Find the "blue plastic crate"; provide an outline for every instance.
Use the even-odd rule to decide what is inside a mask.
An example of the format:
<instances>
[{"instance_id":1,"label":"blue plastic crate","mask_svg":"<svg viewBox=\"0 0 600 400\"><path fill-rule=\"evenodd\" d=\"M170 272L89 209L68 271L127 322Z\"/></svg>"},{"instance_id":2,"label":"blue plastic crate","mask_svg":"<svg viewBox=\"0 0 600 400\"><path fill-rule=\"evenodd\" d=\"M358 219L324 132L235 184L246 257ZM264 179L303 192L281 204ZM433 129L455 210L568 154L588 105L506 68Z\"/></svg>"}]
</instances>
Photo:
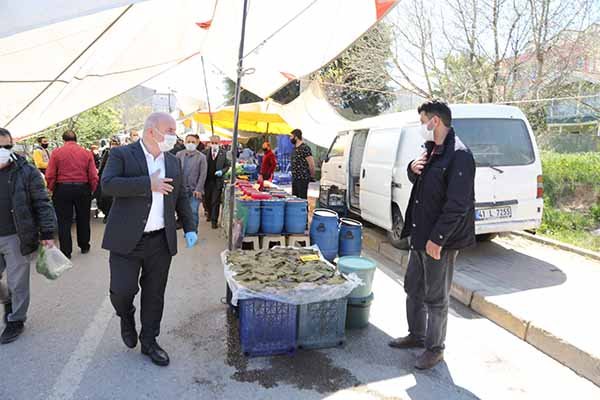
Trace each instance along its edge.
<instances>
[{"instance_id":1,"label":"blue plastic crate","mask_svg":"<svg viewBox=\"0 0 600 400\"><path fill-rule=\"evenodd\" d=\"M298 306L279 302L260 299L239 300L240 339L242 352L247 356L268 356L280 354L292 354L296 351L297 319L297 312Z\"/></svg>"},{"instance_id":2,"label":"blue plastic crate","mask_svg":"<svg viewBox=\"0 0 600 400\"><path fill-rule=\"evenodd\" d=\"M313 303L299 306L298 319L298 347L305 349L314 349L341 346L345 343L345 327L347 304L347 298L342 298L337 300Z\"/></svg>"}]
</instances>

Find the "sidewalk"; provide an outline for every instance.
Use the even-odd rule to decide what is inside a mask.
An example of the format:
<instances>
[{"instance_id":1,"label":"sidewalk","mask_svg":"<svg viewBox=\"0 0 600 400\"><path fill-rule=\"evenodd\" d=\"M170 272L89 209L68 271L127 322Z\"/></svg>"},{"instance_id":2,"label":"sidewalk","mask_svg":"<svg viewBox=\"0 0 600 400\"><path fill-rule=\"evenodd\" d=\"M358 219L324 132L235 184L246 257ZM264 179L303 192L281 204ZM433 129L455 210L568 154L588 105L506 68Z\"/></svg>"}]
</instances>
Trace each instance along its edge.
<instances>
[{"instance_id":1,"label":"sidewalk","mask_svg":"<svg viewBox=\"0 0 600 400\"><path fill-rule=\"evenodd\" d=\"M452 294L454 298L570 368L600 387L600 347L598 340L600 321L598 290L600 283L600 262L563 250L531 241L525 238L509 235L481 245L459 254L454 280ZM408 252L395 249L387 242L381 231L367 228L365 232L365 246L396 262L398 273L404 274L408 258Z\"/></svg>"}]
</instances>

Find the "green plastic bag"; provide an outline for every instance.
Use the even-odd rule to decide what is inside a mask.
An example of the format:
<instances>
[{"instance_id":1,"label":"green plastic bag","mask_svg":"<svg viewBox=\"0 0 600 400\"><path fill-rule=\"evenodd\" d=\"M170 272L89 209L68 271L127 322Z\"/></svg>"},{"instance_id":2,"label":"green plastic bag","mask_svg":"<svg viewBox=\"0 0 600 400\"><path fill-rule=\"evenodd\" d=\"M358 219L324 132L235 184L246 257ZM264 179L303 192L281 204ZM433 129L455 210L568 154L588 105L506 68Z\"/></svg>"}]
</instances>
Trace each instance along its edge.
<instances>
[{"instance_id":1,"label":"green plastic bag","mask_svg":"<svg viewBox=\"0 0 600 400\"><path fill-rule=\"evenodd\" d=\"M40 245L38 249L38 253L36 263L36 271L50 280L54 280L58 278L66 271L72 268L73 266L72 262L55 246L47 247Z\"/></svg>"}]
</instances>

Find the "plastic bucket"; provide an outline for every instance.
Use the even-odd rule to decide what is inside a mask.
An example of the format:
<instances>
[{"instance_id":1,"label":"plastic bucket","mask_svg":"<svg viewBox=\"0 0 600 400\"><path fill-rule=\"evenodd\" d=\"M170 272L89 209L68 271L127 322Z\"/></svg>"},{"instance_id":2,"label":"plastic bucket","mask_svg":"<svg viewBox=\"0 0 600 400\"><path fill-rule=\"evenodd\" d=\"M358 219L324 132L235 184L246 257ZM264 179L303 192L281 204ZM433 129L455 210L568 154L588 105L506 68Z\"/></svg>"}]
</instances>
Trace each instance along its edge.
<instances>
[{"instance_id":1,"label":"plastic bucket","mask_svg":"<svg viewBox=\"0 0 600 400\"><path fill-rule=\"evenodd\" d=\"M258 233L260 229L261 223L261 202L257 201L241 200L239 203L247 209L247 216L245 233L251 235Z\"/></svg>"},{"instance_id":2,"label":"plastic bucket","mask_svg":"<svg viewBox=\"0 0 600 400\"><path fill-rule=\"evenodd\" d=\"M362 233L363 227L361 223L352 219L342 218L340 221L339 250L339 257L350 256L360 256L362 251Z\"/></svg>"},{"instance_id":3,"label":"plastic bucket","mask_svg":"<svg viewBox=\"0 0 600 400\"><path fill-rule=\"evenodd\" d=\"M363 298L369 296L372 291L372 284L377 263L369 258L353 256L340 257L337 263L339 271L345 274L354 273L363 281L364 285L359 286L352 291L349 295L350 298Z\"/></svg>"},{"instance_id":4,"label":"plastic bucket","mask_svg":"<svg viewBox=\"0 0 600 400\"><path fill-rule=\"evenodd\" d=\"M314 213L310 229L310 237L311 245L318 245L324 257L329 261L333 261L337 255L339 243L339 236L338 215L336 212L326 209L317 209Z\"/></svg>"},{"instance_id":5,"label":"plastic bucket","mask_svg":"<svg viewBox=\"0 0 600 400\"><path fill-rule=\"evenodd\" d=\"M263 233L270 234L281 234L284 228L285 206L285 201L279 200L266 200L261 203L262 210L261 215L261 229Z\"/></svg>"},{"instance_id":6,"label":"plastic bucket","mask_svg":"<svg viewBox=\"0 0 600 400\"><path fill-rule=\"evenodd\" d=\"M374 298L374 294L372 293L366 297L356 298L348 298L348 305L346 317L346 329L359 329L367 327L369 322L370 310L371 305Z\"/></svg>"},{"instance_id":7,"label":"plastic bucket","mask_svg":"<svg viewBox=\"0 0 600 400\"><path fill-rule=\"evenodd\" d=\"M306 200L298 199L299 200L293 199L295 200L287 200L285 208L285 232L289 234L303 234L306 229L308 217L308 205Z\"/></svg>"}]
</instances>

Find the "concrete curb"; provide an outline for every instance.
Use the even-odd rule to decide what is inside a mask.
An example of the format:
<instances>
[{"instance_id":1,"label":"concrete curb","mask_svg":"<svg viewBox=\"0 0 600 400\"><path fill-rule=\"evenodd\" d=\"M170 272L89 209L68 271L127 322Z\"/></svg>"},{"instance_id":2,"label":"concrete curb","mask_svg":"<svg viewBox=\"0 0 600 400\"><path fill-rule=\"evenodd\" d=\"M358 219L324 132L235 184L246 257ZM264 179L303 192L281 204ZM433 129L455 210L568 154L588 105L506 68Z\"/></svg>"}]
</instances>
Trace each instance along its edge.
<instances>
[{"instance_id":1,"label":"concrete curb","mask_svg":"<svg viewBox=\"0 0 600 400\"><path fill-rule=\"evenodd\" d=\"M564 243L548 238L543 237L525 232L511 232L511 234L517 236L525 238L536 242L542 244L554 247L580 255L593 259L600 261L600 253L585 249L579 247Z\"/></svg>"},{"instance_id":2,"label":"concrete curb","mask_svg":"<svg viewBox=\"0 0 600 400\"><path fill-rule=\"evenodd\" d=\"M461 284L460 278L455 276L451 291L451 297L503 328L574 371L600 387L600 358L581 350L570 343L536 326L531 322L517 316L487 298L485 292L470 289L465 285ZM385 235L370 228L365 228L363 234L363 246L400 265L400 273L402 278L405 274L408 261L408 252L394 248L386 239ZM526 237L535 235L523 234L519 232L517 235ZM572 251L567 247L555 246L568 251ZM542 239L538 242L550 244L543 242L548 239ZM587 254L586 250L578 249ZM582 255L589 256L589 255L576 252Z\"/></svg>"}]
</instances>

